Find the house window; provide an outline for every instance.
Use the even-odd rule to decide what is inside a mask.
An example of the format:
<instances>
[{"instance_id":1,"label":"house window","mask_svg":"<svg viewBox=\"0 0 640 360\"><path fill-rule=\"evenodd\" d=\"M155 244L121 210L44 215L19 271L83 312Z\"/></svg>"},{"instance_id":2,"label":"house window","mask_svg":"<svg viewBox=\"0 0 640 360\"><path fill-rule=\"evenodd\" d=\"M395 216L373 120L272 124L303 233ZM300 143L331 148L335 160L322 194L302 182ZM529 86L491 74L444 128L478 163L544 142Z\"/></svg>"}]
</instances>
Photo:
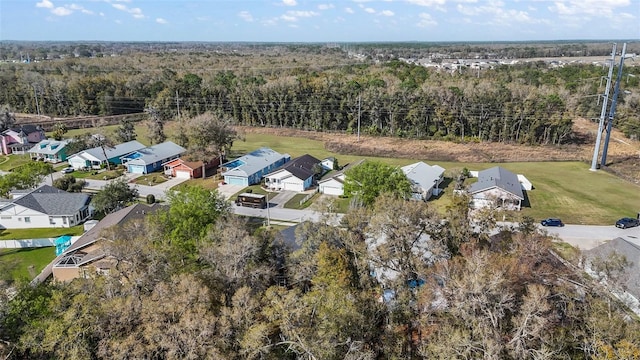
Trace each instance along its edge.
<instances>
[{"instance_id":1,"label":"house window","mask_svg":"<svg viewBox=\"0 0 640 360\"><path fill-rule=\"evenodd\" d=\"M65 224L66 226L67 222L67 218L65 217L63 217L63 224Z\"/></svg>"},{"instance_id":2,"label":"house window","mask_svg":"<svg viewBox=\"0 0 640 360\"><path fill-rule=\"evenodd\" d=\"M25 217L24 219L25 223L30 223L30 217Z\"/></svg>"}]
</instances>

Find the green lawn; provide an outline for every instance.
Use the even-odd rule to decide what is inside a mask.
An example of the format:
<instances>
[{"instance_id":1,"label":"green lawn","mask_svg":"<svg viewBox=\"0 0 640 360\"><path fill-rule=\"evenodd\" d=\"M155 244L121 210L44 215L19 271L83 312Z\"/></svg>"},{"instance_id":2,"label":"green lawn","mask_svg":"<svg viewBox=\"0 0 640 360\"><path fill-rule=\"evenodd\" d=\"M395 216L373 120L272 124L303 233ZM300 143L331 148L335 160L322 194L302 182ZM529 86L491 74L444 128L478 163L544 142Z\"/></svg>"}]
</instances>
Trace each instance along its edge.
<instances>
[{"instance_id":1,"label":"green lawn","mask_svg":"<svg viewBox=\"0 0 640 360\"><path fill-rule=\"evenodd\" d=\"M55 257L55 247L45 247L41 248L13 249L0 249L0 261L9 265L11 276L14 280L19 280L24 279L31 280L43 270Z\"/></svg>"},{"instance_id":2,"label":"green lawn","mask_svg":"<svg viewBox=\"0 0 640 360\"><path fill-rule=\"evenodd\" d=\"M462 163L431 161L427 159L404 159L363 157L397 166L403 166L416 161L424 161L432 165L438 164L448 170L445 174L451 174L466 167L470 170L481 170L499 165L513 172L524 175L532 182L534 189L526 193L529 204L516 216L527 215L539 220L547 217L560 217L568 224L591 224L610 225L623 216L635 216L640 209L640 187L616 177L604 171L589 172L590 164L579 162L528 162L499 164L495 163ZM269 147L281 153L288 153L293 158L308 153L320 159L329 156L335 156L341 165L364 158L360 156L338 154L327 151L321 141L309 140L301 138L248 133L245 141L235 141L232 150L232 156L239 156L263 146ZM454 185L452 181L440 197L429 202L441 212L449 204Z\"/></svg>"},{"instance_id":3,"label":"green lawn","mask_svg":"<svg viewBox=\"0 0 640 360\"><path fill-rule=\"evenodd\" d=\"M302 204L299 203L309 194L301 193L297 194L292 198L284 204L284 208L295 209L304 209L308 207L318 198L319 194L317 193L304 203Z\"/></svg>"},{"instance_id":4,"label":"green lawn","mask_svg":"<svg viewBox=\"0 0 640 360\"><path fill-rule=\"evenodd\" d=\"M83 224L68 228L42 228L20 229L5 229L0 232L0 240L25 239L58 237L64 235L69 235L73 236L82 235L84 229Z\"/></svg>"},{"instance_id":5,"label":"green lawn","mask_svg":"<svg viewBox=\"0 0 640 360\"><path fill-rule=\"evenodd\" d=\"M151 186L163 183L167 181L167 180L162 174L158 173L151 173L153 174L149 174L138 177L134 180L134 183L140 185L144 185Z\"/></svg>"},{"instance_id":6,"label":"green lawn","mask_svg":"<svg viewBox=\"0 0 640 360\"><path fill-rule=\"evenodd\" d=\"M19 166L32 161L32 160L28 154L14 154L10 155L6 155L0 156L0 170L5 171L9 171Z\"/></svg>"}]
</instances>

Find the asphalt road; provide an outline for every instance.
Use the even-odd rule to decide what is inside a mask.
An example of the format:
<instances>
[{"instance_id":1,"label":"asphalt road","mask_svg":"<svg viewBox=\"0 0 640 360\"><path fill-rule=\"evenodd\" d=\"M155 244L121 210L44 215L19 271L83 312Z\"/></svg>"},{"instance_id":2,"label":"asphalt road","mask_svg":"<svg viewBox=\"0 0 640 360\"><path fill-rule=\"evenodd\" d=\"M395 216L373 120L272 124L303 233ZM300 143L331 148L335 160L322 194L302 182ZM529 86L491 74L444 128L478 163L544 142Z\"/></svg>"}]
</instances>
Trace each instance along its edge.
<instances>
[{"instance_id":1,"label":"asphalt road","mask_svg":"<svg viewBox=\"0 0 640 360\"><path fill-rule=\"evenodd\" d=\"M612 225L607 226L585 225L566 225L563 227L546 227L538 226L542 231L546 231L549 235L556 236L560 239L582 250L588 250L601 244L619 237L631 242L640 246L640 227L625 229L619 229Z\"/></svg>"}]
</instances>

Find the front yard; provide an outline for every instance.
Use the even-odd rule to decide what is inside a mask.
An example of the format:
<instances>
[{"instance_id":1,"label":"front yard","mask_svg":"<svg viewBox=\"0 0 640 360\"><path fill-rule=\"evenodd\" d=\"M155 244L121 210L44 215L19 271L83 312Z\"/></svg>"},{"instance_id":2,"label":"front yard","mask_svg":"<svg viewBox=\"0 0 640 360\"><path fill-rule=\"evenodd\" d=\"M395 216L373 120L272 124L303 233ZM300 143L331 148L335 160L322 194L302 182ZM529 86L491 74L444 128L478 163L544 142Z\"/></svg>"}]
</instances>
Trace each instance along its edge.
<instances>
[{"instance_id":1,"label":"front yard","mask_svg":"<svg viewBox=\"0 0 640 360\"><path fill-rule=\"evenodd\" d=\"M143 175L138 177L134 179L133 183L140 185L152 186L166 182L168 180L163 174L159 173L153 173L151 174Z\"/></svg>"}]
</instances>

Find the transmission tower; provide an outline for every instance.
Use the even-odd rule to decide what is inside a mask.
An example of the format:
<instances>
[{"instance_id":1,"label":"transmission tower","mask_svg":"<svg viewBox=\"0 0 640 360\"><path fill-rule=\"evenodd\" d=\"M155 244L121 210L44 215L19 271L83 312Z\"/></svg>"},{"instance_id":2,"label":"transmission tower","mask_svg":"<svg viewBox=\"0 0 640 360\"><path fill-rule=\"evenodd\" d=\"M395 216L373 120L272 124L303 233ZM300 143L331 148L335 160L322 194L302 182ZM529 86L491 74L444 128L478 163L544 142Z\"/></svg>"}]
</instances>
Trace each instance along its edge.
<instances>
[{"instance_id":1,"label":"transmission tower","mask_svg":"<svg viewBox=\"0 0 640 360\"><path fill-rule=\"evenodd\" d=\"M604 120L605 120L609 94L613 70L615 60L616 48L617 44L614 43L611 55L611 59L608 61L609 69L607 78L606 87L605 91L603 95L603 103L600 116L598 129L595 147L592 161L590 171L597 171L597 165L602 135L604 128Z\"/></svg>"},{"instance_id":2,"label":"transmission tower","mask_svg":"<svg viewBox=\"0 0 640 360\"><path fill-rule=\"evenodd\" d=\"M626 53L626 43L624 43L621 55L620 63L617 76L609 114L605 143L604 144L602 157L601 162L601 166L606 166L606 160L609 142L612 129L612 124L616 109L617 101L622 75L622 71Z\"/></svg>"}]
</instances>

